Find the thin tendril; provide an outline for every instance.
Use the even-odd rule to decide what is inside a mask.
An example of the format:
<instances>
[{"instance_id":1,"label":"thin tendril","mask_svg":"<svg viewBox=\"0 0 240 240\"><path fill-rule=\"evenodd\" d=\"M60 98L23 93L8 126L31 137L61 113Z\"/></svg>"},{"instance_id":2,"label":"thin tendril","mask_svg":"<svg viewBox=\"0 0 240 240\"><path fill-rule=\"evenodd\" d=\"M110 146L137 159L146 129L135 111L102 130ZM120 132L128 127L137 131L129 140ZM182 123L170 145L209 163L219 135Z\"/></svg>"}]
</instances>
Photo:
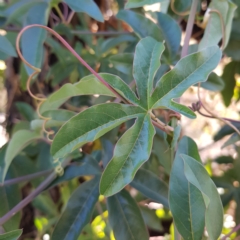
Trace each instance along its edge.
<instances>
[{"instance_id":1,"label":"thin tendril","mask_svg":"<svg viewBox=\"0 0 240 240\"><path fill-rule=\"evenodd\" d=\"M198 85L198 96L199 100L201 103L201 105L205 110L207 112L212 116L228 125L229 126L237 132L240 137L240 131L232 124L226 120L224 118L220 117L214 113L212 112L208 109L206 107L201 100L200 92L200 88L201 84L199 82Z\"/></svg>"}]
</instances>

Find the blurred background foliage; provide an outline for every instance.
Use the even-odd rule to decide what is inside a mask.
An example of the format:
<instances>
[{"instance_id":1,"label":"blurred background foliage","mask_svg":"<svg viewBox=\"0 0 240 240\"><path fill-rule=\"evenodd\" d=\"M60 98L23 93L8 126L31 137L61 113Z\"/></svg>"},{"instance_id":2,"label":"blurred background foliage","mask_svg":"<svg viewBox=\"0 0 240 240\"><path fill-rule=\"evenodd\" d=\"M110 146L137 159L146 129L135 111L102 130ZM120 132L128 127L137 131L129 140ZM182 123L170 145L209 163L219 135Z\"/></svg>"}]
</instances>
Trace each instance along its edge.
<instances>
[{"instance_id":1,"label":"blurred background foliage","mask_svg":"<svg viewBox=\"0 0 240 240\"><path fill-rule=\"evenodd\" d=\"M134 9L128 2L131 11L124 10L125 0L111 0L81 1L78 5L76 0L41 0L37 1L27 0L1 0L0 5L0 130L1 157L3 160L8 139L19 130L39 129L38 117L36 113L37 102L26 92L26 82L31 70L23 64L17 56L15 46L17 34L25 26L36 23L48 26L63 36L83 59L98 72L108 72L119 76L134 88L132 73L132 65L135 47L140 38L149 35L160 41L166 34L166 18L173 24L177 23L182 31L171 33L171 51L166 52L161 68L157 73L156 81L180 59L180 40L184 38L186 28L187 16L181 16L175 13L187 11L191 5L191 1L175 0L173 11L168 0L162 1L145 1L147 4L134 5ZM98 165L105 165L111 158L115 143L123 133L133 123L129 122L113 130L96 141L83 146L80 152L76 152L71 163L66 169L64 175L53 182L51 186L4 225L0 233L23 227L23 233L20 239L41 239L48 240L61 214L67 205L72 193L82 184L92 178L91 173L99 170ZM201 157L209 174L217 185L224 208L225 218L223 234L229 233L232 228L240 223L240 153L240 149L237 141L233 140L223 146L233 132L232 129L216 120L199 116L195 121L182 117L182 135L189 135L197 142ZM21 43L22 52L28 61L42 70L31 86L33 92L48 96L66 83L75 83L90 73L59 43L58 40L41 29L29 29L23 36ZM240 2L236 0L234 2L238 7L234 14L233 23L228 29L230 37L220 65L204 85L203 97L205 104L222 116L239 120L240 80ZM156 195L145 194L145 190L138 189L134 183L126 188L139 206L143 218L152 239L173 239L172 216L164 200L168 197L163 187L162 192ZM40 172L47 174L54 168L48 141L33 140L32 143L17 154L8 170L6 181L23 176ZM148 172L167 184L169 180L170 163L169 146L162 131L157 131L150 160L141 169ZM108 239L113 240L114 236L108 220L108 213L104 197L100 196L90 217L90 223L85 226L78 240ZM36 179L0 186L0 197L1 201L0 216L2 216L31 192L46 177L44 175ZM73 97L63 104L62 108L76 113L92 105L115 100L110 97L94 95ZM198 45L204 38L204 29L200 23L204 18L208 6L216 1L203 0L199 7L191 39L190 52L196 51ZM196 88L192 87L182 96L182 102L188 106L197 101ZM69 116L53 126L58 129ZM164 116L166 111L159 111L157 116ZM234 125L240 130L240 123L232 121ZM230 239L235 239L239 232L232 235ZM139 179L145 180L143 172Z\"/></svg>"}]
</instances>

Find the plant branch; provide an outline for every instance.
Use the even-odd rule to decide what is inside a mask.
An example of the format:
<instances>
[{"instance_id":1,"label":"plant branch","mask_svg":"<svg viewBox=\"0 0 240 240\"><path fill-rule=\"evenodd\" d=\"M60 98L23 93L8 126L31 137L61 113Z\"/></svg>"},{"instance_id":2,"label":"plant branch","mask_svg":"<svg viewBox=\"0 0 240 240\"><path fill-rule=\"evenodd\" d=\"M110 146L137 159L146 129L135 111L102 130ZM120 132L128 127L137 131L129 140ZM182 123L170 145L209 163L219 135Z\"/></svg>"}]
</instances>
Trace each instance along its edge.
<instances>
[{"instance_id":1,"label":"plant branch","mask_svg":"<svg viewBox=\"0 0 240 240\"><path fill-rule=\"evenodd\" d=\"M201 105L205 110L207 112L212 116L217 119L223 122L229 126L237 132L240 137L240 132L234 125L223 118L218 116L218 115L209 110L206 106L202 103L200 93L200 88L201 84L199 82L198 84L198 96L199 100L201 103Z\"/></svg>"},{"instance_id":2,"label":"plant branch","mask_svg":"<svg viewBox=\"0 0 240 240\"><path fill-rule=\"evenodd\" d=\"M221 240L227 240L229 236L230 237L234 232L238 232L236 231L240 230L240 224L239 224L233 228L232 231L231 231L223 237L222 236Z\"/></svg>"},{"instance_id":3,"label":"plant branch","mask_svg":"<svg viewBox=\"0 0 240 240\"><path fill-rule=\"evenodd\" d=\"M46 100L44 99L46 98L38 98L32 94L31 95L30 86L30 81L34 75L38 74L41 70L41 69L35 67L26 61L21 52L20 49L19 45L22 34L27 30L31 28L36 27L42 28L48 31L56 37L73 55L78 59L80 63L86 67L97 79L111 91L115 94L117 98L121 99L124 103L131 104L124 98L114 89L93 69L87 64L69 44L66 40L62 38L59 34L50 28L49 27L37 24L32 24L34 25L29 25L23 28L18 35L16 42L16 48L18 53L20 57L24 63L35 71L29 78L28 83L29 83L28 88L31 96L36 99L42 101ZM172 131L172 129L170 126L166 125L159 120L155 117L153 124L162 130L168 133Z\"/></svg>"},{"instance_id":4,"label":"plant branch","mask_svg":"<svg viewBox=\"0 0 240 240\"><path fill-rule=\"evenodd\" d=\"M31 174L23 176L17 178L11 179L4 181L4 183L0 184L0 188L2 186L6 186L20 183L21 182L29 181L30 180L43 176L49 175L49 174L54 170L51 169L47 170Z\"/></svg>"},{"instance_id":5,"label":"plant branch","mask_svg":"<svg viewBox=\"0 0 240 240\"><path fill-rule=\"evenodd\" d=\"M54 7L58 14L63 24L67 23L66 22L66 20L60 9L58 5L56 4Z\"/></svg>"},{"instance_id":6,"label":"plant branch","mask_svg":"<svg viewBox=\"0 0 240 240\"><path fill-rule=\"evenodd\" d=\"M24 199L13 208L6 214L1 218L0 219L0 226L1 226L7 221L14 215L22 209L27 205L36 197L57 177L57 174L54 172L53 172L33 191Z\"/></svg>"},{"instance_id":7,"label":"plant branch","mask_svg":"<svg viewBox=\"0 0 240 240\"><path fill-rule=\"evenodd\" d=\"M13 216L27 205L43 191L48 187L53 180L55 180L58 175L59 174L55 171L54 171L34 190L24 199L14 207L2 217L0 219L0 226L1 226L6 222ZM70 160L71 159L66 159L62 164L62 168L65 168L69 162Z\"/></svg>"},{"instance_id":8,"label":"plant branch","mask_svg":"<svg viewBox=\"0 0 240 240\"><path fill-rule=\"evenodd\" d=\"M191 8L190 13L187 24L186 33L182 50L181 54L181 58L185 57L188 53L189 43L192 33L193 25L194 25L195 17L197 9L198 3L200 1L196 0L193 0Z\"/></svg>"}]
</instances>

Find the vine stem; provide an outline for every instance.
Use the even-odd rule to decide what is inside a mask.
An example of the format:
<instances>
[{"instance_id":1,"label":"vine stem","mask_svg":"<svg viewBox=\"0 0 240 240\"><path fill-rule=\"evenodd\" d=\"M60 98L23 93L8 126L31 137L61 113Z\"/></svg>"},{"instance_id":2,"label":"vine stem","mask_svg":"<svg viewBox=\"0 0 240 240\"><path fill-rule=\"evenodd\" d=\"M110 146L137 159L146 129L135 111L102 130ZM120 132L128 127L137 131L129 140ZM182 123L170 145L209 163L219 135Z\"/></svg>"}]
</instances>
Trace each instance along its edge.
<instances>
[{"instance_id":1,"label":"vine stem","mask_svg":"<svg viewBox=\"0 0 240 240\"><path fill-rule=\"evenodd\" d=\"M14 207L2 217L0 219L0 226L1 226L6 222L13 216L27 205L43 191L47 188L52 181L55 180L58 175L59 174L55 171L53 171L41 184L24 199ZM71 159L66 159L63 163L63 168L65 168L69 162L70 160Z\"/></svg>"},{"instance_id":2,"label":"vine stem","mask_svg":"<svg viewBox=\"0 0 240 240\"><path fill-rule=\"evenodd\" d=\"M18 35L16 42L16 48L19 55L22 60L28 67L32 68L35 72L29 77L28 84L28 88L30 95L34 98L38 100L43 101L46 99L44 98L38 98L31 93L30 86L30 81L32 77L39 73L42 69L37 68L26 61L23 56L20 50L20 40L23 33L27 30L31 28L37 27L42 28L46 30L56 37L79 61L82 65L86 67L98 80L112 92L114 93L116 97L120 99L125 103L130 104L127 100L123 97L105 81L97 72L88 65L68 43L65 39L64 39L56 32L50 28L49 27L37 24L33 24L27 26L22 29ZM170 126L166 125L159 120L157 122L154 118L155 121L152 121L155 126L164 131L168 133L172 132L172 128Z\"/></svg>"},{"instance_id":3,"label":"vine stem","mask_svg":"<svg viewBox=\"0 0 240 240\"><path fill-rule=\"evenodd\" d=\"M1 218L0 219L0 226L1 226L6 222L13 216L27 205L45 189L57 176L58 175L54 172L53 172L33 191L24 199L13 208L6 214Z\"/></svg>"},{"instance_id":4,"label":"vine stem","mask_svg":"<svg viewBox=\"0 0 240 240\"><path fill-rule=\"evenodd\" d=\"M193 25L194 25L195 17L197 9L198 3L200 1L196 0L193 0L191 7L190 13L187 24L186 33L182 50L181 54L181 58L185 57L188 53L189 43L192 33Z\"/></svg>"},{"instance_id":5,"label":"vine stem","mask_svg":"<svg viewBox=\"0 0 240 240\"><path fill-rule=\"evenodd\" d=\"M23 176L17 178L11 179L4 181L4 183L2 184L0 184L0 187L5 186L16 184L20 183L21 182L27 181L43 176L49 175L53 170L51 169L43 171L42 171L35 173Z\"/></svg>"}]
</instances>

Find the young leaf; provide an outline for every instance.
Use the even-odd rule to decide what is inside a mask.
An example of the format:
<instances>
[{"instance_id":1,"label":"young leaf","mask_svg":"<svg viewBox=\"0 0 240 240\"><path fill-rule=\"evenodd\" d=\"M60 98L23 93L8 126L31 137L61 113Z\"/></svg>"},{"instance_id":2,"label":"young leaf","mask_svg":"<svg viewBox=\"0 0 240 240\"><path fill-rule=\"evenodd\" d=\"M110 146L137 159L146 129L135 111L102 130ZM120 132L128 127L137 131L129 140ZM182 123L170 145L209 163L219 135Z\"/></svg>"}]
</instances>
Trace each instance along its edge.
<instances>
[{"instance_id":1,"label":"young leaf","mask_svg":"<svg viewBox=\"0 0 240 240\"><path fill-rule=\"evenodd\" d=\"M184 173L184 163L180 155L182 149L180 148L177 152L174 161L170 177L169 194L169 201L170 209L172 213L175 225L181 235L184 239L193 240L201 240L204 228L205 218L205 210L206 210L203 197L201 191L196 187L188 181ZM188 144L184 150L188 150Z\"/></svg>"},{"instance_id":2,"label":"young leaf","mask_svg":"<svg viewBox=\"0 0 240 240\"><path fill-rule=\"evenodd\" d=\"M0 52L1 52L8 55L9 56L11 56L16 57L17 55L17 54L14 48L8 39L4 36L0 35Z\"/></svg>"},{"instance_id":3,"label":"young leaf","mask_svg":"<svg viewBox=\"0 0 240 240\"><path fill-rule=\"evenodd\" d=\"M133 180L134 176L139 168L144 162L148 160L152 147L153 137L155 134L155 130L151 122L151 119L149 114L138 118L133 126L120 138L115 147L113 157L106 167L101 179L100 186L100 193L106 196L110 196L118 192L122 189Z\"/></svg>"},{"instance_id":4,"label":"young leaf","mask_svg":"<svg viewBox=\"0 0 240 240\"><path fill-rule=\"evenodd\" d=\"M135 188L147 197L153 200L162 204L166 207L169 208L168 199L168 187L166 183L161 180L158 176L151 172L147 170L143 169L139 169L130 185Z\"/></svg>"},{"instance_id":5,"label":"young leaf","mask_svg":"<svg viewBox=\"0 0 240 240\"><path fill-rule=\"evenodd\" d=\"M104 19L102 14L100 10L96 4L93 0L84 0L84 2L73 0L64 0L64 1L73 11L78 12L83 12L87 14L98 21L103 22L104 22Z\"/></svg>"},{"instance_id":6,"label":"young leaf","mask_svg":"<svg viewBox=\"0 0 240 240\"><path fill-rule=\"evenodd\" d=\"M20 130L13 135L7 147L7 148L4 160L4 168L3 173L0 179L0 182L3 182L5 178L7 171L12 161L21 151L22 150L32 142L35 140L40 139L41 139L41 135L37 134L39 133L32 132L28 130Z\"/></svg>"},{"instance_id":7,"label":"young leaf","mask_svg":"<svg viewBox=\"0 0 240 240\"><path fill-rule=\"evenodd\" d=\"M93 141L120 124L130 119L139 117L147 113L142 108L133 106L125 105L114 103L107 103L93 106L80 113L74 117L69 120L59 131L56 135L53 141L51 148L51 154L56 158L60 158L66 156L67 154L80 147L84 144L88 142Z\"/></svg>"},{"instance_id":8,"label":"young leaf","mask_svg":"<svg viewBox=\"0 0 240 240\"><path fill-rule=\"evenodd\" d=\"M107 198L107 206L109 213L109 221L114 233L115 240L149 240L148 232L144 223L140 210L137 205L137 204L127 191L123 190L121 192L111 197Z\"/></svg>"},{"instance_id":9,"label":"young leaf","mask_svg":"<svg viewBox=\"0 0 240 240\"><path fill-rule=\"evenodd\" d=\"M0 240L16 240L22 235L22 231L24 230L20 229L17 229L19 230L14 230L10 232L5 233L0 235Z\"/></svg>"},{"instance_id":10,"label":"young leaf","mask_svg":"<svg viewBox=\"0 0 240 240\"><path fill-rule=\"evenodd\" d=\"M215 185L209 176L205 168L201 164L191 157L186 155L181 154L181 157L184 163L184 173L188 181L196 187L202 193L206 207L206 211L205 216L206 226L210 240L214 240L218 238L221 233L223 225L223 209L220 197L218 193L217 189Z\"/></svg>"},{"instance_id":11,"label":"young leaf","mask_svg":"<svg viewBox=\"0 0 240 240\"><path fill-rule=\"evenodd\" d=\"M125 8L136 8L141 7L145 5L151 5L155 3L163 2L166 0L128 0L125 6Z\"/></svg>"},{"instance_id":12,"label":"young leaf","mask_svg":"<svg viewBox=\"0 0 240 240\"><path fill-rule=\"evenodd\" d=\"M164 39L164 37L159 27L153 22L151 20L140 14L129 10L120 10L116 16L119 19L125 22L132 27L134 31L139 38L143 38L149 36L150 36L157 40L158 41L163 41Z\"/></svg>"},{"instance_id":13,"label":"young leaf","mask_svg":"<svg viewBox=\"0 0 240 240\"><path fill-rule=\"evenodd\" d=\"M162 77L159 81L152 95L150 100L151 104L150 103L151 108L167 108L180 113L190 118L195 118L196 116L188 107L184 106L173 101L174 98L180 97L183 93L188 88L198 82L202 82L206 80L211 71L216 67L219 62L221 57L221 53L220 49L216 46L212 46L204 49L201 51L187 56L179 61L174 68Z\"/></svg>"},{"instance_id":14,"label":"young leaf","mask_svg":"<svg viewBox=\"0 0 240 240\"><path fill-rule=\"evenodd\" d=\"M99 195L99 178L95 176L95 178L80 185L74 192L70 198L67 205L56 226L52 235L52 240L74 240L78 238L84 226L90 222L91 216L95 205L98 199Z\"/></svg>"},{"instance_id":15,"label":"young leaf","mask_svg":"<svg viewBox=\"0 0 240 240\"><path fill-rule=\"evenodd\" d=\"M149 110L150 106L150 98L153 88L153 83L154 77L157 71L160 66L160 59L162 54L164 50L164 45L158 42L154 39L150 37L145 38L140 40L136 47L133 65L133 76L136 82L138 94L140 98L140 105Z\"/></svg>"}]
</instances>

